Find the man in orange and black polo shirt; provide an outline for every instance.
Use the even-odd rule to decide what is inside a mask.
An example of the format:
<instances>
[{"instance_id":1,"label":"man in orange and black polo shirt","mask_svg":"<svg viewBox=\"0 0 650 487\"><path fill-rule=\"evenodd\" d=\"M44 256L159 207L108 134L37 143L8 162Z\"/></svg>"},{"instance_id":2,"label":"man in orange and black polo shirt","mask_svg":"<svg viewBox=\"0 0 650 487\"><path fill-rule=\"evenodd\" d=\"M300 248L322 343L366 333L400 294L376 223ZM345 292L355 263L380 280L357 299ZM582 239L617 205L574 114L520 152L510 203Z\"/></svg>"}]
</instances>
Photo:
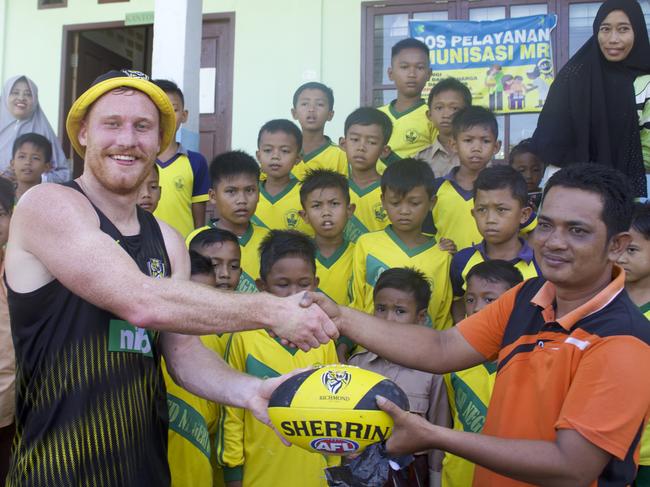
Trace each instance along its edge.
<instances>
[{"instance_id":1,"label":"man in orange and black polo shirt","mask_svg":"<svg viewBox=\"0 0 650 487\"><path fill-rule=\"evenodd\" d=\"M396 429L386 446L395 454L436 448L446 450L478 464L473 486L568 485L629 486L635 477L639 440L650 405L650 325L624 291L624 272L614 264L629 242L628 230L632 213L632 192L621 174L599 165L576 165L561 170L550 179L546 187L538 225L532 244L544 278L533 278L510 290L494 303L449 330L439 332L422 327L402 326L365 316L346 308L335 308L321 297L313 298L336 320L340 333L394 363L435 373L455 372L494 358L499 362L496 383L482 434L459 432L436 426L405 412L381 397L377 402L395 418Z\"/></svg>"}]
</instances>

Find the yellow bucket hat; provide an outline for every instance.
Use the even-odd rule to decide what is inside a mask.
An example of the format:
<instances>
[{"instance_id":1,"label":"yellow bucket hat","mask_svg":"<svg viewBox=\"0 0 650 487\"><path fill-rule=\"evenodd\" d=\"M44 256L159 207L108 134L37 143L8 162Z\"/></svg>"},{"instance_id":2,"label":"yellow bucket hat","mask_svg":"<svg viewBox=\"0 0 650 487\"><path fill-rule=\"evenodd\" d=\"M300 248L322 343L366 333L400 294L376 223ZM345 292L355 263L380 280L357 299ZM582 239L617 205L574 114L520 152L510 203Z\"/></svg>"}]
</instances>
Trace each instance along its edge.
<instances>
[{"instance_id":1,"label":"yellow bucket hat","mask_svg":"<svg viewBox=\"0 0 650 487\"><path fill-rule=\"evenodd\" d=\"M160 122L162 137L160 151L164 151L171 143L175 136L176 121L173 107L167 94L152 82L146 74L137 71L127 70L112 70L96 78L92 85L84 93L79 96L70 109L66 122L66 129L72 145L75 150L82 158L85 154L85 148L79 143L78 136L81 122L85 116L90 106L98 99L106 93L121 87L129 87L142 92L148 96L160 111Z\"/></svg>"}]
</instances>

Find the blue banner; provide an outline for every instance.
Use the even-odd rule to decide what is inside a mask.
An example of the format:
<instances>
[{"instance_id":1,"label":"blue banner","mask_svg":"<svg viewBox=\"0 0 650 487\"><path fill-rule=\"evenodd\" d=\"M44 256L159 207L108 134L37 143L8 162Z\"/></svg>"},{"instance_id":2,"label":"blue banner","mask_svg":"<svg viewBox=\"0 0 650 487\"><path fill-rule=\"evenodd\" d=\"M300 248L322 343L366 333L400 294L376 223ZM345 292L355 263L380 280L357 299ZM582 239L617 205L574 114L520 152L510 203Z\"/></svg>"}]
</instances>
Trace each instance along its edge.
<instances>
[{"instance_id":1,"label":"blue banner","mask_svg":"<svg viewBox=\"0 0 650 487\"><path fill-rule=\"evenodd\" d=\"M453 76L466 83L473 95L475 104L483 105L499 113L528 112L539 111L545 100L554 73L551 34L557 23L557 15L551 14L491 21L431 21L409 20L410 35L424 42L430 48L430 61L433 74L429 87L442 78Z\"/></svg>"}]
</instances>

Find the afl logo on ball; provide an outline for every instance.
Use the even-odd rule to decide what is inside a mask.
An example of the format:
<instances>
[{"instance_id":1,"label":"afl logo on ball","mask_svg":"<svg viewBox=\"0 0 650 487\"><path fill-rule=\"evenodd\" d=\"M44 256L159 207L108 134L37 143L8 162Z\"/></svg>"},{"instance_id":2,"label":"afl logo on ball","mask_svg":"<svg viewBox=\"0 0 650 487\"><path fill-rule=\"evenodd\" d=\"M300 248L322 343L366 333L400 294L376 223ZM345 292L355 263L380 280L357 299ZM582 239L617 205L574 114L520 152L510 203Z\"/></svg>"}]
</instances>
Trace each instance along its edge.
<instances>
[{"instance_id":1,"label":"afl logo on ball","mask_svg":"<svg viewBox=\"0 0 650 487\"><path fill-rule=\"evenodd\" d=\"M351 379L351 374L346 371L335 370L337 371L330 370L324 372L321 379L323 383L329 391L331 393L336 395L339 391L350 383Z\"/></svg>"},{"instance_id":2,"label":"afl logo on ball","mask_svg":"<svg viewBox=\"0 0 650 487\"><path fill-rule=\"evenodd\" d=\"M359 449L359 444L350 440L339 438L318 438L311 441L310 445L314 450L326 453L340 454L353 453Z\"/></svg>"}]
</instances>

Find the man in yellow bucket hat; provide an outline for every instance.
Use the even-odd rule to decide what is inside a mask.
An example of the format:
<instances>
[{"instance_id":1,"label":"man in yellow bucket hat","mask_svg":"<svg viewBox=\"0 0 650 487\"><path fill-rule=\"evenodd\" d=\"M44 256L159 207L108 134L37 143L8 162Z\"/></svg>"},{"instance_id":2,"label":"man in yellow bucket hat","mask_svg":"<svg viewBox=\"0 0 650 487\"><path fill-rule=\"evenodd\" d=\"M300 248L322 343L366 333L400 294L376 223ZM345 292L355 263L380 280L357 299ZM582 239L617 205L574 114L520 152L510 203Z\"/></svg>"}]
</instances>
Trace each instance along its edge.
<instances>
[{"instance_id":1,"label":"man in yellow bucket hat","mask_svg":"<svg viewBox=\"0 0 650 487\"><path fill-rule=\"evenodd\" d=\"M189 256L179 233L136 206L138 190L158 155L173 139L175 127L173 108L166 95L140 72L114 70L98 78L73 104L66 125L73 147L84 159L83 175L66 185L42 184L25 193L14 213L6 255L6 279L17 365L17 432L7 485L115 485L168 485L170 481L166 455L167 411L165 389L160 370L161 356L176 382L191 392L217 402L251 409L259 420L269 423L266 408L269 395L285 377L265 381L233 371L218 357L203 347L196 335L264 328L307 351L337 336L336 327L318 307L300 307L301 295L282 299L266 294L247 295L222 292L189 282Z\"/></svg>"}]
</instances>

